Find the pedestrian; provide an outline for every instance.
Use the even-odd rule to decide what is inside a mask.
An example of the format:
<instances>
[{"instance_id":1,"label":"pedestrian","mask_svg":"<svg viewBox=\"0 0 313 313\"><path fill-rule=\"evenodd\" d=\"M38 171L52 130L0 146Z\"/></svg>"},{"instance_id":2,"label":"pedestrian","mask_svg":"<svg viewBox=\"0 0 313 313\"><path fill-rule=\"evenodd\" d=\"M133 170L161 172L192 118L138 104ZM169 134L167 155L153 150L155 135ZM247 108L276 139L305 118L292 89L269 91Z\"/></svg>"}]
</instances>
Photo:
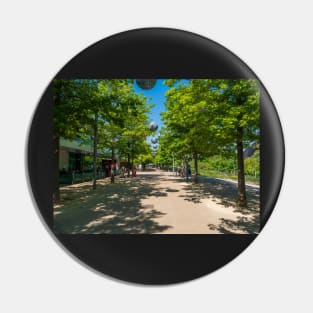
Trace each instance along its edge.
<instances>
[{"instance_id":1,"label":"pedestrian","mask_svg":"<svg viewBox=\"0 0 313 313\"><path fill-rule=\"evenodd\" d=\"M132 170L132 177L136 177L136 167L134 166Z\"/></svg>"}]
</instances>

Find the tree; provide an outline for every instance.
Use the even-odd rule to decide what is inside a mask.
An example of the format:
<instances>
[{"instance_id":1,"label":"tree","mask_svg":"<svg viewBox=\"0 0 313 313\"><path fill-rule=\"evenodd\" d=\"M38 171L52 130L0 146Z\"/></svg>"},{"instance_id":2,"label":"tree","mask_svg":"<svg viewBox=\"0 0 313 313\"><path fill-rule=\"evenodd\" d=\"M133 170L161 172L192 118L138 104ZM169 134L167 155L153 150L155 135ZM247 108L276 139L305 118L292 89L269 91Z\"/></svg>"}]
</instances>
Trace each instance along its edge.
<instances>
[{"instance_id":1,"label":"tree","mask_svg":"<svg viewBox=\"0 0 313 313\"><path fill-rule=\"evenodd\" d=\"M243 151L244 147L254 141L258 141L259 117L259 92L256 80L235 80L213 79L194 79L187 81L172 80L166 80L166 84L171 88L166 94L166 107L167 111L163 113L162 117L166 128L164 132L166 140L163 142L170 142L166 148L162 144L160 151L164 155L168 155L170 150L176 149L180 155L191 155L194 161L195 173L196 180L198 173L198 162L199 157L215 155L233 155L235 150L238 170L238 206L247 206L246 197L244 171Z\"/></svg>"},{"instance_id":2,"label":"tree","mask_svg":"<svg viewBox=\"0 0 313 313\"><path fill-rule=\"evenodd\" d=\"M82 144L92 145L93 149L93 179L92 188L96 190L97 164L97 160L99 136L99 129L103 122L106 111L111 98L109 94L101 95L99 93L97 80L71 80L67 81L62 81L62 83L67 85L67 92L64 96L64 100L61 106L55 106L55 126L60 128L60 123L67 130L60 135L66 139L77 140ZM65 109L66 107L66 103L73 113L69 115ZM73 116L72 120L69 116Z\"/></svg>"},{"instance_id":3,"label":"tree","mask_svg":"<svg viewBox=\"0 0 313 313\"><path fill-rule=\"evenodd\" d=\"M223 128L223 138L227 143L231 144L235 141L237 153L238 181L238 205L242 207L247 206L245 183L245 177L243 151L245 146L254 141L258 140L259 134L259 119L260 115L259 104L259 92L256 80L226 80L219 83L220 101L220 112L219 123Z\"/></svg>"},{"instance_id":4,"label":"tree","mask_svg":"<svg viewBox=\"0 0 313 313\"><path fill-rule=\"evenodd\" d=\"M105 80L100 83L99 86L101 93L111 93L111 100L105 118L106 122L103 128L106 140L103 141L104 146L110 148L112 153L111 152L112 162L115 158L115 150L117 150L120 155L127 154L129 163L131 157L132 161L136 155L142 151L142 145L148 133L148 129L147 125L148 121L148 113L152 105L149 105L146 98L140 94L136 94L134 90L133 81L129 80ZM111 177L111 182L114 183L114 174Z\"/></svg>"},{"instance_id":5,"label":"tree","mask_svg":"<svg viewBox=\"0 0 313 313\"><path fill-rule=\"evenodd\" d=\"M206 110L206 102L202 95L200 86L193 83L193 80L186 82L179 82L176 80L167 80L165 83L172 88L166 93L166 103L165 103L167 111L162 114L164 123L167 129L165 135L168 146L171 152L181 156L181 159L185 162L189 159L193 159L195 171L194 182L197 183L199 174L198 167L198 159L209 154L212 149L211 133L207 131L208 120L210 119L210 115Z\"/></svg>"},{"instance_id":6,"label":"tree","mask_svg":"<svg viewBox=\"0 0 313 313\"><path fill-rule=\"evenodd\" d=\"M136 137L138 143L142 141L145 137L142 131L147 123L147 114L152 105L147 105L147 99L141 95L135 94L132 80L124 79L94 80L76 80L55 80L53 92L54 100L53 112L54 130L53 134L55 167L54 172L55 187L54 194L55 203L59 201L59 141L61 137L71 140L78 140L82 144L92 145L93 149L93 181L92 188L96 190L97 162L97 157L99 149L110 149L112 161L115 161L115 152L119 145L119 142L124 135L128 136L127 132L132 130L132 137ZM130 120L134 124L134 128L130 127ZM112 184L114 181L114 175L112 175ZM141 145L136 144L136 149ZM134 149L132 153L136 153Z\"/></svg>"},{"instance_id":7,"label":"tree","mask_svg":"<svg viewBox=\"0 0 313 313\"><path fill-rule=\"evenodd\" d=\"M252 156L244 160L245 172L246 175L249 175L257 177L260 175L260 151L258 150L254 152L254 153Z\"/></svg>"},{"instance_id":8,"label":"tree","mask_svg":"<svg viewBox=\"0 0 313 313\"><path fill-rule=\"evenodd\" d=\"M77 139L79 134L83 131L82 126L83 125L82 121L86 115L85 108L83 105L88 99L86 92L86 82L81 80L54 80L53 83L53 149L54 164L53 177L54 184L53 201L57 203L60 199L59 188L59 142L61 137L72 140Z\"/></svg>"},{"instance_id":9,"label":"tree","mask_svg":"<svg viewBox=\"0 0 313 313\"><path fill-rule=\"evenodd\" d=\"M131 101L134 105L128 107L127 109L123 127L121 130L121 135L118 141L117 140L117 145L120 155L126 155L127 157L128 168L133 167L134 159L138 157L141 154L145 154L149 153L149 148L147 143L145 142L146 138L150 133L148 126L148 114L153 104L147 104L147 99L141 95L134 94Z\"/></svg>"}]
</instances>

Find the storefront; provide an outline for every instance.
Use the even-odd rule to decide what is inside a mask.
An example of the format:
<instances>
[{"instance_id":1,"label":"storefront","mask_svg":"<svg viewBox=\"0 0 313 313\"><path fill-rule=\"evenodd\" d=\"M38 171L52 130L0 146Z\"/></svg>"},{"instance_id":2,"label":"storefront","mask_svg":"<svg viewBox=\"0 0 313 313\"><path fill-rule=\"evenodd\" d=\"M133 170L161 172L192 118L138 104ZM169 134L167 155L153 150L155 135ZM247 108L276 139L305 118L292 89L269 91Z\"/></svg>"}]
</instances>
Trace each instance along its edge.
<instances>
[{"instance_id":1,"label":"storefront","mask_svg":"<svg viewBox=\"0 0 313 313\"><path fill-rule=\"evenodd\" d=\"M89 172L93 170L93 151L91 146L81 144L76 141L71 141L60 138L59 163L59 168L60 172L67 173L77 172L78 173L85 172ZM102 150L104 149L98 151L97 156L97 169L104 172L106 168L113 166L117 171L119 167L119 161L117 155L113 163L111 157L111 152L108 150Z\"/></svg>"}]
</instances>

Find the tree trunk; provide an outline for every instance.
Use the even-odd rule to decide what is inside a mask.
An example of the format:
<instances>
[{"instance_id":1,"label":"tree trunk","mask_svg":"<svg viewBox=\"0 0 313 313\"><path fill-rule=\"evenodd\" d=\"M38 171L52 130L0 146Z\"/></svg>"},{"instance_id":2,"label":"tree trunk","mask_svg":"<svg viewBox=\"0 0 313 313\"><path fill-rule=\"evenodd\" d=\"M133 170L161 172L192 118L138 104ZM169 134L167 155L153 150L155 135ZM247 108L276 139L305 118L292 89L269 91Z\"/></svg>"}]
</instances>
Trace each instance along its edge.
<instances>
[{"instance_id":1,"label":"tree trunk","mask_svg":"<svg viewBox=\"0 0 313 313\"><path fill-rule=\"evenodd\" d=\"M243 135L243 129L240 127L238 127L237 132L237 156L238 176L238 206L242 207L246 207L247 205L246 195L245 180L244 169L243 148L243 143L242 139Z\"/></svg>"},{"instance_id":2,"label":"tree trunk","mask_svg":"<svg viewBox=\"0 0 313 313\"><path fill-rule=\"evenodd\" d=\"M111 183L114 183L115 179L114 172L114 159L115 157L114 144L112 144L112 152L111 157L112 161L111 170Z\"/></svg>"},{"instance_id":3,"label":"tree trunk","mask_svg":"<svg viewBox=\"0 0 313 313\"><path fill-rule=\"evenodd\" d=\"M198 182L198 174L199 176L198 169L198 158L197 153L194 153L194 166L195 170L194 179L194 183L197 184Z\"/></svg>"},{"instance_id":4,"label":"tree trunk","mask_svg":"<svg viewBox=\"0 0 313 313\"><path fill-rule=\"evenodd\" d=\"M95 113L94 134L93 139L93 180L92 189L94 190L96 189L97 171L97 149L98 131L97 127L98 119L98 115L99 114Z\"/></svg>"},{"instance_id":5,"label":"tree trunk","mask_svg":"<svg viewBox=\"0 0 313 313\"><path fill-rule=\"evenodd\" d=\"M60 198L59 181L59 136L55 134L53 134L53 159L54 163L53 176L54 185L53 197L53 202L56 204L60 202Z\"/></svg>"}]
</instances>

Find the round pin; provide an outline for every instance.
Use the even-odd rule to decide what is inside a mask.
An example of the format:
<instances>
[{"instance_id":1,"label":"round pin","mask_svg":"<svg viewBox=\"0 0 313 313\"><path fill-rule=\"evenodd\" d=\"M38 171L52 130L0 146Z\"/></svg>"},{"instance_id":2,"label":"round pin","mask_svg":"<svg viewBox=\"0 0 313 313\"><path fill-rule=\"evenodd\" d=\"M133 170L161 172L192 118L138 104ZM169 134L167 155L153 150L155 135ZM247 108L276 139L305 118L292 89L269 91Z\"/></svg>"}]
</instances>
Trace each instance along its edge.
<instances>
[{"instance_id":1,"label":"round pin","mask_svg":"<svg viewBox=\"0 0 313 313\"><path fill-rule=\"evenodd\" d=\"M274 104L261 82L246 64L231 52L215 42L195 34L179 30L158 28L148 28L124 32L105 39L86 49L69 61L51 81L44 93L35 112L30 129L28 145L28 170L32 191L42 217L55 238L73 255L98 272L129 282L148 284L168 284L188 281L212 272L234 259L256 238L270 216L276 202L282 182L284 167L284 144L282 130Z\"/></svg>"}]
</instances>

